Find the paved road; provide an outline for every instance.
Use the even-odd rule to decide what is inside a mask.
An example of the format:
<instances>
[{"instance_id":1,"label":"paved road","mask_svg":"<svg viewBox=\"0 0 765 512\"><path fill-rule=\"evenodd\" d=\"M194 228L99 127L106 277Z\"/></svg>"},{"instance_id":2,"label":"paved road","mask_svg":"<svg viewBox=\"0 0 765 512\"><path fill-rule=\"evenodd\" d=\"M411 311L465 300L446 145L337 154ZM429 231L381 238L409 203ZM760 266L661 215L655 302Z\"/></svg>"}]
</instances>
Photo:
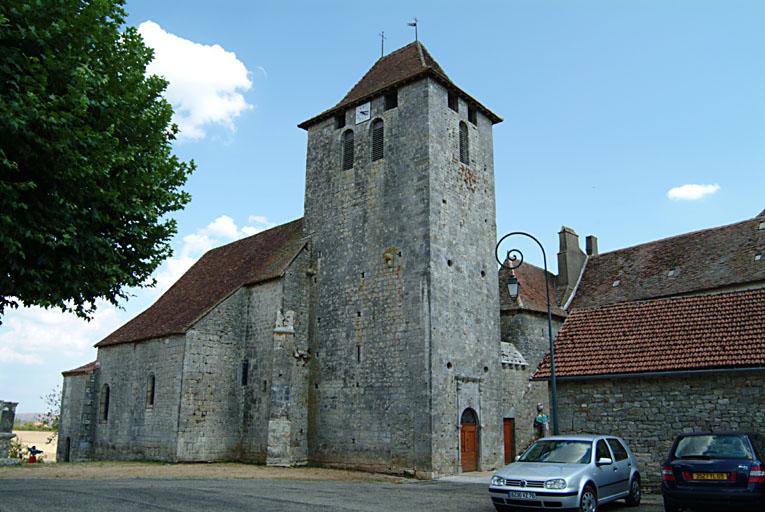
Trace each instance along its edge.
<instances>
[{"instance_id":1,"label":"paved road","mask_svg":"<svg viewBox=\"0 0 765 512\"><path fill-rule=\"evenodd\" d=\"M494 512L485 485L468 483L407 481L399 484L387 483L321 481L182 479L82 480L2 479L0 483L0 512L32 511L37 512L101 511L112 512L135 511L211 511L220 512L247 511L270 512L274 511L307 512L342 511L367 512L413 512L420 511L459 512ZM604 512L658 512L664 509L655 504L632 509L621 504L604 507Z\"/></svg>"}]
</instances>

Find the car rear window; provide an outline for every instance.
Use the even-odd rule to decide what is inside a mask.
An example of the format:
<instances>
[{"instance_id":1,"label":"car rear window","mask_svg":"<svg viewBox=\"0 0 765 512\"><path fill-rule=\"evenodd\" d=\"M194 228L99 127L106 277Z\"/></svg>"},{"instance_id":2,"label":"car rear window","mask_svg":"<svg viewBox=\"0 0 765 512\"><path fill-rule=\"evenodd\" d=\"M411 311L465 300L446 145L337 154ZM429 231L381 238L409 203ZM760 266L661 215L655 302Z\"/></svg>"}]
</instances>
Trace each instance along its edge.
<instances>
[{"instance_id":1,"label":"car rear window","mask_svg":"<svg viewBox=\"0 0 765 512\"><path fill-rule=\"evenodd\" d=\"M700 435L688 436L680 438L676 446L674 453L674 458L679 459L752 459L753 455L746 436L740 435L713 435Z\"/></svg>"},{"instance_id":2,"label":"car rear window","mask_svg":"<svg viewBox=\"0 0 765 512\"><path fill-rule=\"evenodd\" d=\"M628 458L628 454L626 450L620 441L616 439L606 439L615 457L616 461L624 460Z\"/></svg>"}]
</instances>

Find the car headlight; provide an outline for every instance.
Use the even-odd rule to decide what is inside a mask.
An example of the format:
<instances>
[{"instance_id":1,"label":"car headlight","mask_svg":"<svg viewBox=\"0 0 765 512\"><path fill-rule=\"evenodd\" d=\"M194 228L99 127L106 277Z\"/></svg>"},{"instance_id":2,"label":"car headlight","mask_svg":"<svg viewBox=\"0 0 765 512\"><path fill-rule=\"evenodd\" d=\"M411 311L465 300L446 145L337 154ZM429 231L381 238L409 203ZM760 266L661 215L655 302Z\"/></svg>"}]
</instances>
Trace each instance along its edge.
<instances>
[{"instance_id":1,"label":"car headlight","mask_svg":"<svg viewBox=\"0 0 765 512\"><path fill-rule=\"evenodd\" d=\"M563 479L553 479L551 480L547 480L544 485L545 488L550 489L565 489L566 487L566 481Z\"/></svg>"},{"instance_id":2,"label":"car headlight","mask_svg":"<svg viewBox=\"0 0 765 512\"><path fill-rule=\"evenodd\" d=\"M491 484L495 486L504 486L506 485L506 481L504 478L494 475L491 480Z\"/></svg>"}]
</instances>

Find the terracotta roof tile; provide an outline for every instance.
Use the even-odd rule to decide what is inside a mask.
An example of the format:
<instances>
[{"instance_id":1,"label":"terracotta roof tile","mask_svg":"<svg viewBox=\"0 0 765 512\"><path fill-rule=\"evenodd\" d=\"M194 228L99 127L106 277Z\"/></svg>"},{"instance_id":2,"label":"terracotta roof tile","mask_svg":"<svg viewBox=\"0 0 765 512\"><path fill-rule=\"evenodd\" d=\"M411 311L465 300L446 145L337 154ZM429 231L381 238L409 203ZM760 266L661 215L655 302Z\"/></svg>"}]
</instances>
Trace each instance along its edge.
<instances>
[{"instance_id":1,"label":"terracotta roof tile","mask_svg":"<svg viewBox=\"0 0 765 512\"><path fill-rule=\"evenodd\" d=\"M589 258L575 297L569 309L586 308L628 301L651 299L739 285L747 283L765 281L765 229L759 229L762 218L755 218L730 225L693 232L602 254Z\"/></svg>"},{"instance_id":2,"label":"terracotta roof tile","mask_svg":"<svg viewBox=\"0 0 765 512\"><path fill-rule=\"evenodd\" d=\"M512 271L504 267L499 270L499 284L500 310L505 311L531 311L546 314L547 310L546 292L544 278L545 273L544 269L525 263ZM551 314L564 319L567 313L559 307L560 298L557 291L555 275L548 271L547 276L551 298ZM507 282L511 274L515 275L519 285L519 297L514 301L510 298L507 288Z\"/></svg>"},{"instance_id":3,"label":"terracotta roof tile","mask_svg":"<svg viewBox=\"0 0 765 512\"><path fill-rule=\"evenodd\" d=\"M457 87L450 79L421 42L414 42L380 58L343 98L337 105L298 125L305 129L314 124L333 115L341 110L361 104L390 89L427 76L434 78L450 89L458 91L465 100L474 105L486 115L494 123L498 123L503 120L469 95Z\"/></svg>"},{"instance_id":4,"label":"terracotta roof tile","mask_svg":"<svg viewBox=\"0 0 765 512\"><path fill-rule=\"evenodd\" d=\"M242 286L280 277L305 244L302 218L257 234L211 250L203 256L167 291L150 307L95 345L101 347L183 333L212 308Z\"/></svg>"},{"instance_id":5,"label":"terracotta roof tile","mask_svg":"<svg viewBox=\"0 0 765 512\"><path fill-rule=\"evenodd\" d=\"M93 361L77 368L70 370L62 372L62 375L65 377L77 375L88 374L93 373L98 367L97 361Z\"/></svg>"},{"instance_id":6,"label":"terracotta roof tile","mask_svg":"<svg viewBox=\"0 0 765 512\"><path fill-rule=\"evenodd\" d=\"M571 312L555 340L556 374L560 377L649 372L728 368L765 367L765 288L737 292L615 304L591 309L579 309ZM535 378L549 378L549 353L535 374Z\"/></svg>"}]
</instances>

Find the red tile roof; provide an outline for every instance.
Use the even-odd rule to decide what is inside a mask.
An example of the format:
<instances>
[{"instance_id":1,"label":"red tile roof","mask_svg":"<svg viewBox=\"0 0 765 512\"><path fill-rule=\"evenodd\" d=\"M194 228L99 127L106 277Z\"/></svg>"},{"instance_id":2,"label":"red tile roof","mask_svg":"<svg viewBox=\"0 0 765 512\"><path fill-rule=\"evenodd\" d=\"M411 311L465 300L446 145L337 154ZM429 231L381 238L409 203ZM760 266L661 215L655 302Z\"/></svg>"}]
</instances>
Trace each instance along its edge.
<instances>
[{"instance_id":1,"label":"red tile roof","mask_svg":"<svg viewBox=\"0 0 765 512\"><path fill-rule=\"evenodd\" d=\"M98 365L97 361L93 361L77 368L70 370L62 372L62 375L65 377L77 375L89 374L94 372L97 369Z\"/></svg>"},{"instance_id":2,"label":"red tile roof","mask_svg":"<svg viewBox=\"0 0 765 512\"><path fill-rule=\"evenodd\" d=\"M503 267L499 271L499 286L500 308L502 312L529 311L546 314L547 310L546 292L544 278L545 273L543 269L527 263L524 263L513 271ZM559 307L559 299L556 287L556 279L554 274L548 272L547 276L549 287L551 303L551 315L565 319L567 313ZM507 286L507 282L511 274L515 275L519 285L519 297L514 301L510 298Z\"/></svg>"},{"instance_id":3,"label":"red tile roof","mask_svg":"<svg viewBox=\"0 0 765 512\"><path fill-rule=\"evenodd\" d=\"M764 218L760 217L720 227L693 232L590 257L572 303L569 309L586 308L628 301L652 299L728 287L754 282L765 282L765 230L759 227Z\"/></svg>"},{"instance_id":4,"label":"red tile roof","mask_svg":"<svg viewBox=\"0 0 765 512\"><path fill-rule=\"evenodd\" d=\"M555 340L556 374L561 377L729 368L765 367L765 287L754 290L615 304L591 309L579 309L571 312ZM549 353L535 374L535 378L550 378Z\"/></svg>"},{"instance_id":5,"label":"red tile roof","mask_svg":"<svg viewBox=\"0 0 765 512\"><path fill-rule=\"evenodd\" d=\"M414 42L380 58L362 78L345 96L337 105L298 125L305 129L316 123L332 116L339 111L361 104L386 91L407 83L429 76L437 80L449 89L457 91L466 101L480 110L494 123L498 123L503 120L469 95L457 87L448 77L441 67L432 57L426 48L419 42Z\"/></svg>"},{"instance_id":6,"label":"red tile roof","mask_svg":"<svg viewBox=\"0 0 765 512\"><path fill-rule=\"evenodd\" d=\"M280 277L305 245L302 218L209 251L198 261L166 292L150 307L95 345L101 347L183 333L212 308L244 285L253 284Z\"/></svg>"}]
</instances>

